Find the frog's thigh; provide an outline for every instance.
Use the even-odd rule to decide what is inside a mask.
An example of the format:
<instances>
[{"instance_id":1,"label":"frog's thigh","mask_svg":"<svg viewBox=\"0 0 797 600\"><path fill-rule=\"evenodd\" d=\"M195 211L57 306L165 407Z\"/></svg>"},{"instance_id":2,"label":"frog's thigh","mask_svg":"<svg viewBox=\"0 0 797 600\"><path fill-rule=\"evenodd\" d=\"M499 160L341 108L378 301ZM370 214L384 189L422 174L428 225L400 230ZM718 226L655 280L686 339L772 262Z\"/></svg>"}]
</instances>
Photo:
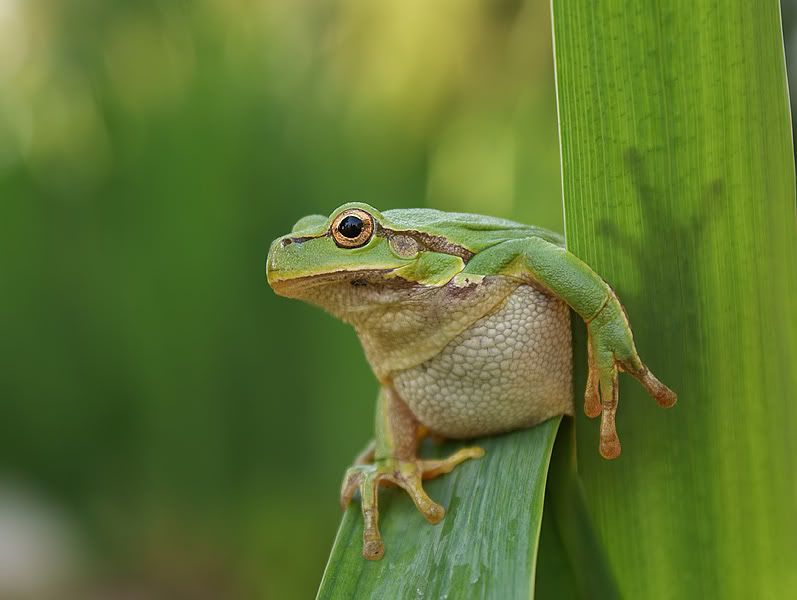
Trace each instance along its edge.
<instances>
[{"instance_id":1,"label":"frog's thigh","mask_svg":"<svg viewBox=\"0 0 797 600\"><path fill-rule=\"evenodd\" d=\"M553 416L573 413L572 394L572 366L569 309L562 301L528 285L520 285L497 311L481 319L449 343L440 354L416 367L394 375L395 388L419 421L431 430L449 437L465 437L492 433L531 426Z\"/></svg>"}]
</instances>

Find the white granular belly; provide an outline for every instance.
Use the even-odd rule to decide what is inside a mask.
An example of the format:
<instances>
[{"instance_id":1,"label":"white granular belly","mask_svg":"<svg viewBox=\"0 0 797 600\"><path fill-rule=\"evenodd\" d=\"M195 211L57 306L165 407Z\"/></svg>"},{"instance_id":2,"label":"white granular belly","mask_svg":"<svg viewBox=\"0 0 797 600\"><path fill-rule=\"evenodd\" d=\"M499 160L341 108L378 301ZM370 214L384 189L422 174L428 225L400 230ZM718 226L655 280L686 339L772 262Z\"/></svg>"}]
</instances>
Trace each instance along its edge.
<instances>
[{"instance_id":1,"label":"white granular belly","mask_svg":"<svg viewBox=\"0 0 797 600\"><path fill-rule=\"evenodd\" d=\"M471 437L532 426L553 416L573 413L571 336L569 310L563 302L528 285L520 285L497 311L481 319L454 339L435 357L417 366L394 374L393 381L395 389L419 421L434 432L450 438Z\"/></svg>"}]
</instances>

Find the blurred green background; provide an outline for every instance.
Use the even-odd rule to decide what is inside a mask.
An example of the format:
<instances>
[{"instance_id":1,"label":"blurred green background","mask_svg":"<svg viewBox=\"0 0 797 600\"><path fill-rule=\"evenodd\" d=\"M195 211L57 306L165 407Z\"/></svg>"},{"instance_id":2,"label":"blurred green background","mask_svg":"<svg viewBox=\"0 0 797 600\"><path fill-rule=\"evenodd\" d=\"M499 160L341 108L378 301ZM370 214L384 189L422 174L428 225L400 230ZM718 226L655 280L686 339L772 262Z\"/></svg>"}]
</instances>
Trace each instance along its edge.
<instances>
[{"instance_id":1,"label":"blurred green background","mask_svg":"<svg viewBox=\"0 0 797 600\"><path fill-rule=\"evenodd\" d=\"M328 213L344 202L360 199L381 208L421 206L496 214L562 230L549 3L475 0L210 1L205 2L0 0L0 196L2 203L0 290L0 597L309 598L317 587L340 517L336 494L343 471L371 434L376 386L353 331L314 308L276 297L264 282L264 259L269 243L307 213Z\"/></svg>"},{"instance_id":2,"label":"blurred green background","mask_svg":"<svg viewBox=\"0 0 797 600\"><path fill-rule=\"evenodd\" d=\"M331 0L82 1L0 0L0 354L0 598L310 598L316 590L340 517L336 494L344 469L371 434L376 385L352 330L311 307L276 297L265 285L263 267L267 245L304 214L328 212L353 199L384 208L419 206L494 214L562 231L556 113L547 0Z\"/></svg>"}]
</instances>

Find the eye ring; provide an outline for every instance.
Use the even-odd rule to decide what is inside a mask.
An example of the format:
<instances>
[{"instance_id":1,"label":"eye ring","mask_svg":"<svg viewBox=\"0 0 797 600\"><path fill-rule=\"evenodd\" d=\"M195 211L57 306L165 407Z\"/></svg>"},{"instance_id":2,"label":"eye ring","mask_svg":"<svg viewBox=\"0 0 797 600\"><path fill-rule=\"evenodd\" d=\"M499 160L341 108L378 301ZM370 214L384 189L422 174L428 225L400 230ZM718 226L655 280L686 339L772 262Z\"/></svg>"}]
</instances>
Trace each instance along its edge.
<instances>
[{"instance_id":1,"label":"eye ring","mask_svg":"<svg viewBox=\"0 0 797 600\"><path fill-rule=\"evenodd\" d=\"M339 214L334 220L331 226L330 231L334 241L339 247L346 248L355 248L360 247L369 242L373 235L375 230L374 221L373 217L365 211L360 209L349 209Z\"/></svg>"}]
</instances>

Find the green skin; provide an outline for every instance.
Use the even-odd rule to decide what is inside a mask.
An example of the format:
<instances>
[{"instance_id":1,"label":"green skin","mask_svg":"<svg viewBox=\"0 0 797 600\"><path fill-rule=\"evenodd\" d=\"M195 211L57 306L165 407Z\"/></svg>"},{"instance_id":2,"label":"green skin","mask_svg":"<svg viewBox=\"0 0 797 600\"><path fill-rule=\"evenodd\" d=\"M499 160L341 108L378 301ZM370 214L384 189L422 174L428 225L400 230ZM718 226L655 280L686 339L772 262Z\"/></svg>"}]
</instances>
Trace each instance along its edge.
<instances>
[{"instance_id":1,"label":"green skin","mask_svg":"<svg viewBox=\"0 0 797 600\"><path fill-rule=\"evenodd\" d=\"M601 416L600 453L606 458L616 458L621 452L614 421L618 402L618 372L624 371L637 378L662 408L674 405L677 395L654 377L638 356L625 311L612 289L592 269L564 248L564 240L553 232L500 219L420 209L394 210L385 215L367 204L351 203L339 207L328 217L313 215L299 220L290 233L273 242L266 262L267 280L277 293L315 303L357 326L347 315L331 286L344 281L354 284L352 275L369 277L369 284L382 282L392 290L433 289L448 285L479 286L491 276L509 277L562 300L587 323L588 332L588 375L583 409L589 417ZM399 366L418 364L440 352L463 328L441 316L433 331L415 345L402 340L390 349L390 361L373 352L368 358L382 386L377 404L375 439L345 474L340 501L345 508L359 488L365 522L363 554L368 559L379 559L385 553L378 527L377 490L380 482L391 482L407 491L426 518L434 524L442 519L445 510L426 495L421 481L450 471L462 461L483 455L481 448L464 448L445 460L422 460L417 457L418 438L430 433L391 387L391 375ZM340 219L352 214L372 224L372 232L354 246L340 231ZM392 317L389 307L383 314L387 320Z\"/></svg>"}]
</instances>

